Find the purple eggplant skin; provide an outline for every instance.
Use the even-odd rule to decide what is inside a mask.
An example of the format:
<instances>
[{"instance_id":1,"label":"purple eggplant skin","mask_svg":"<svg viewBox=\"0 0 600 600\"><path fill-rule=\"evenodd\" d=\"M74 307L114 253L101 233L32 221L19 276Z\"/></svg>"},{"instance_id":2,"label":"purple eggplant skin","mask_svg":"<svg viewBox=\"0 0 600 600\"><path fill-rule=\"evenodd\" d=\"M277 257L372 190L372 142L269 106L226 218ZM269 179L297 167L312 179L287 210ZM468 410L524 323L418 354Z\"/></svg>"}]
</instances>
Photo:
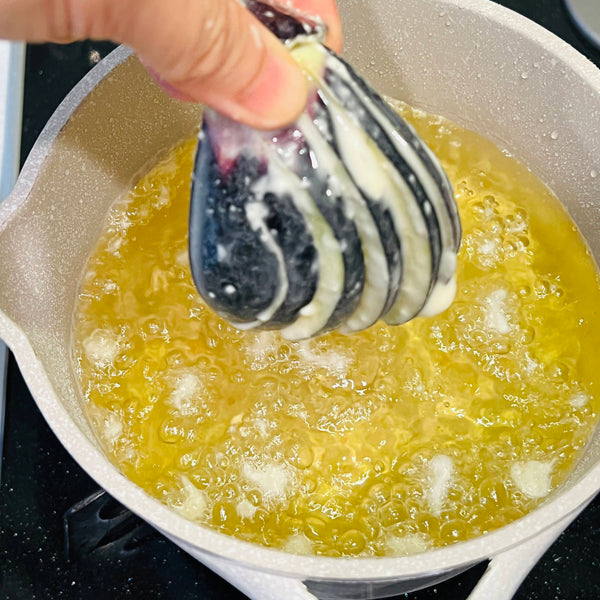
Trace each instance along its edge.
<instances>
[{"instance_id":1,"label":"purple eggplant skin","mask_svg":"<svg viewBox=\"0 0 600 600\"><path fill-rule=\"evenodd\" d=\"M204 140L200 142L197 150L193 177L188 229L190 262L193 280L201 296L217 313L231 321L249 323L256 320L259 314L270 306L277 293L278 279L275 275L278 269L277 259L270 253L264 252L259 233L249 228L244 208L245 199L233 192L247 172L253 172L255 177L260 177L261 165L258 160L248 161L242 172L234 167L224 181L213 147L209 140L210 132L203 126Z\"/></svg>"},{"instance_id":2,"label":"purple eggplant skin","mask_svg":"<svg viewBox=\"0 0 600 600\"><path fill-rule=\"evenodd\" d=\"M416 175L393 145L387 134L366 108L360 99L352 90L348 84L333 71L326 70L324 76L325 81L336 94L349 114L353 116L376 143L384 155L394 166L408 185L413 193L427 226L431 256L431 271L432 275L428 292L431 293L440 264L442 251L441 234L437 216L434 211L426 211L424 207L427 201L427 196ZM376 202L369 202L369 207L379 229L386 253L391 275L394 265L394 255L390 255L390 241L394 239L383 227L386 218L392 218L389 214L378 214L383 212ZM382 99L366 86L364 82L348 65L344 63L354 83L369 95L370 100L376 103L377 108L383 112L383 105L388 106ZM394 124L396 131L402 130L405 136L410 134L411 143L417 139L393 110L385 109L384 115ZM384 313L393 305L400 290L401 282L390 287ZM422 307L426 302L427 298L423 298Z\"/></svg>"},{"instance_id":3,"label":"purple eggplant skin","mask_svg":"<svg viewBox=\"0 0 600 600\"><path fill-rule=\"evenodd\" d=\"M392 306L398 295L402 277L402 252L401 241L396 234L392 215L376 198L372 199L366 195L355 185L357 194L361 196L367 207L379 232L383 248L386 258L388 274L388 293L383 310L383 314ZM333 133L335 128L331 122L331 116L319 92L318 92L309 106L308 111L324 137L340 160L342 160L338 141ZM359 241L359 248L352 248L353 261L349 268L356 269L362 269L353 277L351 273L346 275L344 292L340 301L347 304L343 296L350 294L362 293L364 282L364 264L357 266L357 256L363 256ZM366 112L365 108L358 104L357 98L355 104L351 107L360 114ZM336 76L325 69L324 76L331 80ZM339 322L332 319L327 328L335 327ZM356 117L362 127L365 117ZM356 287L357 280L361 280L360 287ZM350 172L350 179L354 179Z\"/></svg>"},{"instance_id":4,"label":"purple eggplant skin","mask_svg":"<svg viewBox=\"0 0 600 600\"><path fill-rule=\"evenodd\" d=\"M195 161L189 219L189 243L190 261L194 283L207 304L223 317L240 325L254 323L272 305L282 284L287 285L285 299L273 316L262 328L279 328L293 321L302 307L309 303L313 296L317 285L318 271L315 267L317 257L311 234L289 195L277 196L269 192L259 199L252 185L266 175L267 169L265 159L249 151L239 144L239 153L233 157L229 147L226 152L227 160L220 159L219 135L210 126L210 118L205 118ZM250 202L260 202L266 208L265 225L284 258L286 282L280 280L280 267L277 258L265 243L261 232L253 228L248 218L246 208Z\"/></svg>"},{"instance_id":5,"label":"purple eggplant skin","mask_svg":"<svg viewBox=\"0 0 600 600\"><path fill-rule=\"evenodd\" d=\"M282 3L276 3L262 2L258 0L244 0L245 7L268 29L280 40L284 42L290 40L296 39L302 36L313 35L318 36L321 40L325 38L326 31L326 27L320 19L301 12L291 6L287 6Z\"/></svg>"},{"instance_id":6,"label":"purple eggplant skin","mask_svg":"<svg viewBox=\"0 0 600 600\"><path fill-rule=\"evenodd\" d=\"M261 327L267 329L280 329L294 321L297 317L300 310L311 301L316 290L319 273L317 252L311 235L302 216L294 205L290 195L277 195L269 193L263 197L263 201L268 208L269 212L265 221L277 244L281 249L284 260L288 287L285 299L272 317Z\"/></svg>"},{"instance_id":7,"label":"purple eggplant skin","mask_svg":"<svg viewBox=\"0 0 600 600\"><path fill-rule=\"evenodd\" d=\"M295 152L293 170L305 187L304 188L310 196L338 242L343 261L344 275L342 294L321 333L334 329L350 316L358 304L365 284L365 272L364 259L361 242L355 223L347 215L344 199L334 191L331 182L322 171L314 169L311 156L313 151L299 131L292 127L294 136L278 136L278 139L294 137L298 146L297 152ZM307 113L314 113L317 97L315 94L307 109Z\"/></svg>"}]
</instances>

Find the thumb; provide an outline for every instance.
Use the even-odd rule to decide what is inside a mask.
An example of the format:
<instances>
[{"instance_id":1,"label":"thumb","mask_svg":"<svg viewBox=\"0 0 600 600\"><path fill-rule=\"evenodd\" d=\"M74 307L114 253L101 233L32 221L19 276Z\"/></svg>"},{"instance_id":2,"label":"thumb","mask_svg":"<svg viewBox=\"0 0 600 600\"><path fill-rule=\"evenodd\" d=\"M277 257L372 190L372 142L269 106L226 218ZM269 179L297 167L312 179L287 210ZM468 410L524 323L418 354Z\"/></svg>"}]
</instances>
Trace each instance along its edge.
<instances>
[{"instance_id":1,"label":"thumb","mask_svg":"<svg viewBox=\"0 0 600 600\"><path fill-rule=\"evenodd\" d=\"M132 46L146 65L158 73L168 89L173 88L186 99L205 103L232 118L257 128L270 129L287 124L300 114L306 102L307 92L305 79L298 67L280 42L256 20L254 16L235 0L138 0L118 3L113 0L105 0L106 5L125 4L132 8L123 8L111 37ZM102 37L101 31L92 37Z\"/></svg>"},{"instance_id":2,"label":"thumb","mask_svg":"<svg viewBox=\"0 0 600 600\"><path fill-rule=\"evenodd\" d=\"M209 105L232 118L257 128L274 129L290 122L303 110L307 95L306 82L299 68L279 41L235 0L0 0L0 38L61 42L77 39L109 39L132 46L146 65L159 75L164 87L178 92L181 97Z\"/></svg>"}]
</instances>

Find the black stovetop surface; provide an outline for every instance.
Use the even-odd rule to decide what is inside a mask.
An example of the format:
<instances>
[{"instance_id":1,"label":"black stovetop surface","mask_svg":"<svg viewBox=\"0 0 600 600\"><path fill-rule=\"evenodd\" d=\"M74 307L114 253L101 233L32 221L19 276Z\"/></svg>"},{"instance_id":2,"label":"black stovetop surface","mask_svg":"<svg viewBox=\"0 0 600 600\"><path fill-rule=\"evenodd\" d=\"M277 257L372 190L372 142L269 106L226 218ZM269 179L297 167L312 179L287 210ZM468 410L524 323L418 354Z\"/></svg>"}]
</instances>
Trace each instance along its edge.
<instances>
[{"instance_id":1,"label":"black stovetop surface","mask_svg":"<svg viewBox=\"0 0 600 600\"><path fill-rule=\"evenodd\" d=\"M98 523L111 523L111 530L90 529L90 521L82 518L87 510L76 505L98 490L97 486L67 454L41 416L24 383L15 361L10 357L7 387L6 427L0 491L0 599L12 600L81 599L109 599L245 600L245 596L116 504L104 499ZM600 500L599 496L558 540L533 570L517 593L515 600L595 600L600 598ZM82 76L115 46L108 43L88 42L65 45L30 45L27 50L26 74L21 157L23 161L47 120L63 97ZM508 0L499 2L531 18L563 38L600 66L600 53L578 34L568 17L561 0ZM464 600L485 568L484 562L463 574L435 587L398 597L410 600ZM95 536L103 539L96 544L89 540Z\"/></svg>"}]
</instances>

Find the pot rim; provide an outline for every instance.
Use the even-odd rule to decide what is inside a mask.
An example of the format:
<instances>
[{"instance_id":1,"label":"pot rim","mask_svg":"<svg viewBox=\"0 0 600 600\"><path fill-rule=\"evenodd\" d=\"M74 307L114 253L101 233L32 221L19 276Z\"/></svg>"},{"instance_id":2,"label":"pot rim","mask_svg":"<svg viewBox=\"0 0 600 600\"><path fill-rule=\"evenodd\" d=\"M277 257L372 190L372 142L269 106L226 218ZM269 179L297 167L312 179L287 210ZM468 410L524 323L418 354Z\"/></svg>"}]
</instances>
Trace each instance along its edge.
<instances>
[{"instance_id":1,"label":"pot rim","mask_svg":"<svg viewBox=\"0 0 600 600\"><path fill-rule=\"evenodd\" d=\"M555 491L546 502L520 519L491 532L470 540L409 556L395 557L346 557L300 556L246 542L187 520L155 499L122 475L79 429L57 397L32 348L17 325L0 315L5 340L11 347L41 412L66 449L96 482L118 500L173 539L201 552L241 563L248 567L277 574L322 579L380 580L410 578L457 569L497 554L529 539L574 511L600 489L600 461L568 489ZM103 79L134 54L131 49L121 45L90 71L65 98L45 126L25 163L13 192L0 206L0 232L4 223L27 197L56 137L77 108ZM551 53L582 78L590 88L600 94L600 70L572 47L542 27L504 7L487 0L440 0L439 7L450 6L479 15L528 39Z\"/></svg>"}]
</instances>

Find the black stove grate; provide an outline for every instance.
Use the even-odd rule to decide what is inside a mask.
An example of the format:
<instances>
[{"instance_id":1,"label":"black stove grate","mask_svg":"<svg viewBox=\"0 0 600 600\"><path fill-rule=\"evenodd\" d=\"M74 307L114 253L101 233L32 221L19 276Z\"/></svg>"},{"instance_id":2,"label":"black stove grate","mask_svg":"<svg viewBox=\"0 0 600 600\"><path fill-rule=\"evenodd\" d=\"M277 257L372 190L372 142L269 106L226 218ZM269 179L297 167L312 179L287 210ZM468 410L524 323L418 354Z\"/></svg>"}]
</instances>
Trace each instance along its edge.
<instances>
[{"instance_id":1,"label":"black stove grate","mask_svg":"<svg viewBox=\"0 0 600 600\"><path fill-rule=\"evenodd\" d=\"M9 363L2 485L0 489L0 599L15 600L105 599L243 600L247 598L163 537L99 489L65 451L44 421L26 387L12 356ZM575 522L559 539L537 565L518 592L514 600L597 600L600 596L600 497ZM67 45L33 45L28 47L27 57L21 158L23 162L44 125L65 95L94 64L115 46L108 43L78 43ZM533 19L563 38L600 66L600 53L576 31L561 0L505 0L500 3ZM484 562L453 579L422 591L395 597L409 600L464 600L486 567Z\"/></svg>"}]
</instances>

